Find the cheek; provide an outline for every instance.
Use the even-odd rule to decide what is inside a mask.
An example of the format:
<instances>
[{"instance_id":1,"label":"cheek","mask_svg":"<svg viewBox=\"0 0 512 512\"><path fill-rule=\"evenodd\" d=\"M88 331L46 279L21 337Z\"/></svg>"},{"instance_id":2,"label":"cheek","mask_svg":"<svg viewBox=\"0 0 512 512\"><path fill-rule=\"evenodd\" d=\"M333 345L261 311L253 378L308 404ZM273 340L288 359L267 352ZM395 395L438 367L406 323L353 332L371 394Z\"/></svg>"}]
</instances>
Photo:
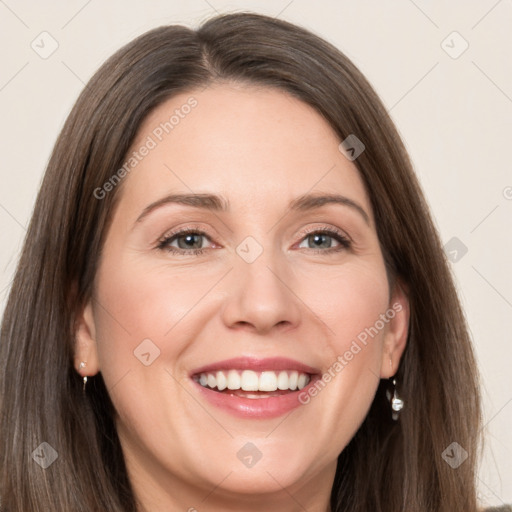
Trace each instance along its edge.
<instances>
[{"instance_id":1,"label":"cheek","mask_svg":"<svg viewBox=\"0 0 512 512\"><path fill-rule=\"evenodd\" d=\"M311 304L313 310L324 323L326 327L326 336L324 337L325 349L330 350L332 356L342 354L349 349L354 340L364 340L370 330L374 335L372 339L380 338L383 332L381 322L378 323L378 336L372 329L379 320L381 314L385 313L389 305L389 288L384 263L375 262L367 263L358 261L353 263L341 266L334 272L322 275L317 275L315 279L315 286L308 292L304 290L304 294L308 294L307 304ZM373 350L365 350L366 354ZM374 345L378 348L378 341Z\"/></svg>"},{"instance_id":2,"label":"cheek","mask_svg":"<svg viewBox=\"0 0 512 512\"><path fill-rule=\"evenodd\" d=\"M208 282L204 273L169 269L164 264L154 265L144 265L135 259L132 261L123 261L118 265L109 268L105 267L100 275L101 285L98 290L99 296L108 304L111 318L107 319L107 323L118 323L135 338L139 336L154 336L161 339L185 316L192 310L207 288Z\"/></svg>"},{"instance_id":3,"label":"cheek","mask_svg":"<svg viewBox=\"0 0 512 512\"><path fill-rule=\"evenodd\" d=\"M190 282L190 275L180 275L175 273L171 276L164 271L154 271L143 268L134 263L128 264L119 263L118 265L104 266L99 273L98 299L96 319L98 344L102 373L109 372L117 373L123 369L141 362L136 359L140 347L148 347L152 358L160 351L160 355L170 351L178 353L181 349L178 339L173 338L173 329L191 310L200 297L201 287Z\"/></svg>"},{"instance_id":4,"label":"cheek","mask_svg":"<svg viewBox=\"0 0 512 512\"><path fill-rule=\"evenodd\" d=\"M193 272L171 272L164 265L152 268L141 265L136 261L120 260L119 264L103 267L98 274L98 302L96 310L97 340L100 370L121 422L137 439L153 425L165 426L169 433L179 423L175 411L172 419L167 416L174 409L171 404L162 405L168 397L180 398L185 404L189 403L179 383L170 375L175 375L175 365L194 337L188 323L195 323L193 314L199 310L194 308L211 285L205 277L193 277ZM153 390L167 390L166 398L161 394ZM175 436L179 437L180 433L175 431Z\"/></svg>"}]
</instances>

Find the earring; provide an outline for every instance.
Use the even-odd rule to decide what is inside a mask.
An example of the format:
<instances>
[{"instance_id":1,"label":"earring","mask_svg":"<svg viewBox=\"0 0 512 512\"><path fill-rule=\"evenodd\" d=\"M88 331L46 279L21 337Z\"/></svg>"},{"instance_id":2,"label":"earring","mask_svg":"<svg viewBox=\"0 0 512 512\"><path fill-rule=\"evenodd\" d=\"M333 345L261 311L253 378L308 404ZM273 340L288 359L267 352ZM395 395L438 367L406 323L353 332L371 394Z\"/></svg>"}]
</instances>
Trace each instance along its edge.
<instances>
[{"instance_id":1,"label":"earring","mask_svg":"<svg viewBox=\"0 0 512 512\"><path fill-rule=\"evenodd\" d=\"M83 379L83 393L85 393L86 392L87 376L84 376ZM86 367L87 363L83 361L81 363L80 361L79 369L82 369Z\"/></svg>"},{"instance_id":2,"label":"earring","mask_svg":"<svg viewBox=\"0 0 512 512\"><path fill-rule=\"evenodd\" d=\"M392 413L392 420L397 421L400 413L404 406L404 402L398 395L396 387L396 379L392 378L391 382L393 387L391 392L389 389L386 393L387 398L390 402Z\"/></svg>"}]
</instances>

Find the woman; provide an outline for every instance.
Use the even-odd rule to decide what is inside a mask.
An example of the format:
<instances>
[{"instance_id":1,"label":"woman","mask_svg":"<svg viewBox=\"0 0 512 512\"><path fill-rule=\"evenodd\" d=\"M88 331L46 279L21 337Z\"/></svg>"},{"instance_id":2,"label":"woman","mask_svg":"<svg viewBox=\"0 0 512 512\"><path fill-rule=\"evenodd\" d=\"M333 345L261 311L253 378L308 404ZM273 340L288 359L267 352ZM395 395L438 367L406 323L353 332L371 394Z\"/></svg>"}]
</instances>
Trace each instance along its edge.
<instances>
[{"instance_id":1,"label":"woman","mask_svg":"<svg viewBox=\"0 0 512 512\"><path fill-rule=\"evenodd\" d=\"M235 14L214 18L195 31L179 26L156 28L121 49L102 66L81 94L58 139L39 194L3 320L0 350L2 455L0 492L4 511L308 510L313 511L477 511L475 472L481 418L477 374L468 332L439 240L404 147L386 111L365 78L344 55L323 40L292 24L254 14Z\"/></svg>"}]
</instances>

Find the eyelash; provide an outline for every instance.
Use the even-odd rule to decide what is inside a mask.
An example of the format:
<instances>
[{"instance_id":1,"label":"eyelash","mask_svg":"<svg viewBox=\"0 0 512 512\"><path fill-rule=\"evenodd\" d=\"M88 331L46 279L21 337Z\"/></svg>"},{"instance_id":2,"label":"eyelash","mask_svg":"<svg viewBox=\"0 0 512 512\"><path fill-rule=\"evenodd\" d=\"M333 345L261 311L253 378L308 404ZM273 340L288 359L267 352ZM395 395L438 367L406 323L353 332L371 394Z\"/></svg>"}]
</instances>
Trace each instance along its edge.
<instances>
[{"instance_id":1,"label":"eyelash","mask_svg":"<svg viewBox=\"0 0 512 512\"><path fill-rule=\"evenodd\" d=\"M198 229L190 228L184 228L173 233L167 234L158 241L156 249L180 255L202 255L208 248L193 249L191 250L179 249L168 245L175 239L188 234L193 234L203 236L210 239L207 233ZM309 236L315 234L327 235L335 239L341 245L338 247L323 249L308 248L308 250L317 253L331 254L339 252L343 250L350 249L352 244L350 239L340 231L335 229L334 228L316 228L306 231L301 234L301 242Z\"/></svg>"}]
</instances>

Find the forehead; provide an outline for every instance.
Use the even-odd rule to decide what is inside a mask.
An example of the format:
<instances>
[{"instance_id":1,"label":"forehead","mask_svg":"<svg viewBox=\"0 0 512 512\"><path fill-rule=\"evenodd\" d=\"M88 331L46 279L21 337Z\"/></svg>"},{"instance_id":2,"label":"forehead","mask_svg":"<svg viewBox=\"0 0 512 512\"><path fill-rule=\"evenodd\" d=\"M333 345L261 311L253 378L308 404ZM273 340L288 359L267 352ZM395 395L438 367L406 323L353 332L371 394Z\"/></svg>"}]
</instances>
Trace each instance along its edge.
<instances>
[{"instance_id":1,"label":"forehead","mask_svg":"<svg viewBox=\"0 0 512 512\"><path fill-rule=\"evenodd\" d=\"M216 84L204 89L181 93L168 100L153 111L143 123L127 157L134 166L125 181L123 195L132 201L155 200L166 192L214 192L229 198L229 202L235 206L263 204L270 199L272 203L287 202L298 196L313 191L344 193L357 200L370 212L369 202L357 168L338 149L340 140L326 120L309 105L278 89L236 84Z\"/></svg>"}]
</instances>

